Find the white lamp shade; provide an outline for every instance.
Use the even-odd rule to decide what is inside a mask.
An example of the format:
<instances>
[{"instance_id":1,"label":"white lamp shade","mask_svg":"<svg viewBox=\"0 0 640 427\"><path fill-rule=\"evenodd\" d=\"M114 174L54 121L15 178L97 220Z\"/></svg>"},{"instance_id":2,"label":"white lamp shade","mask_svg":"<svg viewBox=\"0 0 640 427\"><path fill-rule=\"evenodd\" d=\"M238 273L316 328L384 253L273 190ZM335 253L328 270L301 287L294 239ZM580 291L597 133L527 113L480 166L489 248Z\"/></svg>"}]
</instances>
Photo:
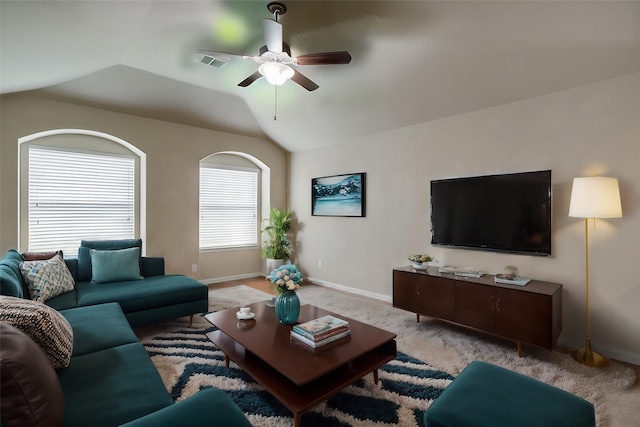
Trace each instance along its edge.
<instances>
[{"instance_id":1,"label":"white lamp shade","mask_svg":"<svg viewBox=\"0 0 640 427\"><path fill-rule=\"evenodd\" d=\"M266 79L270 84L275 85L282 85L290 78L294 75L294 70L290 67L284 64L273 62L266 62L259 66L258 70Z\"/></svg>"},{"instance_id":2,"label":"white lamp shade","mask_svg":"<svg viewBox=\"0 0 640 427\"><path fill-rule=\"evenodd\" d=\"M615 218L622 217L622 213L618 180L615 178L603 177L583 177L579 178L574 178L572 189L569 212L569 217L590 218Z\"/></svg>"}]
</instances>

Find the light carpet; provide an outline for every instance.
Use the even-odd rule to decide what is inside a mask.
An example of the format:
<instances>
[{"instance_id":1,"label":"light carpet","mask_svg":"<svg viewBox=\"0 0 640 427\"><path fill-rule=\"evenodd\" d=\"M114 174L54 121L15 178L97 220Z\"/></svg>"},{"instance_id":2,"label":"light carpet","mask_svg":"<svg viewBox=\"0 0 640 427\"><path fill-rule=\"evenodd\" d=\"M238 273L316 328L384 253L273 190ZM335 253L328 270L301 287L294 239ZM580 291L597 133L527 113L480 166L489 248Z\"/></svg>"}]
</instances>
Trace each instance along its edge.
<instances>
[{"instance_id":1,"label":"light carpet","mask_svg":"<svg viewBox=\"0 0 640 427\"><path fill-rule=\"evenodd\" d=\"M454 377L473 360L483 360L512 370L581 396L594 404L598 426L621 425L612 423L611 409L615 398L635 382L635 372L630 368L617 364L597 369L583 366L574 361L569 355L526 346L524 357L518 358L515 344L480 334L439 321L422 319L418 323L414 314L394 308L389 304L368 298L316 286L303 286L298 292L302 304L308 303L396 333L400 358L389 364L390 369L381 371L381 384L396 382L402 383L401 392L393 391L374 386L372 380L367 378L345 391L346 395L377 399L397 405L397 419L361 419L354 409L337 407L344 397L318 406L312 415L302 419L305 425L331 425L342 426L397 425L406 426L421 425L420 416L451 378L435 373L436 378L424 378L429 375L420 372L444 371ZM204 318L194 319L194 330L185 329L184 319L136 329L136 333L147 348L169 391L179 400L193 394L202 386L212 386L234 391L243 390L260 391L261 387L233 366L234 372L219 372L224 367L223 356L203 336L202 330L211 326ZM268 294L241 285L231 288L210 290L210 310L215 311L269 299ZM266 392L255 403L257 409L245 411L254 426L287 425L292 419ZM162 351L163 344L167 349L173 347L176 339L184 341L199 354L170 354L173 350ZM429 388L433 395L415 398L411 393L424 393L423 388ZM199 365L194 369L185 375L186 364ZM276 407L270 415L264 416L264 407ZM364 401L361 406L367 407L372 401ZM236 399L247 397L238 392ZM405 384L415 384L414 391Z\"/></svg>"}]
</instances>

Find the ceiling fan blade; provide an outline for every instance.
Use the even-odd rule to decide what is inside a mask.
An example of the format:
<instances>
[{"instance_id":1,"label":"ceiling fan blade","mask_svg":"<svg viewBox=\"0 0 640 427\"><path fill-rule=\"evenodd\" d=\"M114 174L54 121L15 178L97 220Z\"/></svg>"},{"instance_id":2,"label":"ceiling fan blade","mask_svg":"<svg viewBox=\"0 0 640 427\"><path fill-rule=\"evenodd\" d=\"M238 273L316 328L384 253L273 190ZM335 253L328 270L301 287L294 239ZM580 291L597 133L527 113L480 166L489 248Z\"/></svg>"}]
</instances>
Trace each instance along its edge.
<instances>
[{"instance_id":1,"label":"ceiling fan blade","mask_svg":"<svg viewBox=\"0 0 640 427\"><path fill-rule=\"evenodd\" d=\"M246 87L248 86L260 78L264 76L258 71L254 72L254 73L238 84L238 86L242 87Z\"/></svg>"},{"instance_id":2,"label":"ceiling fan blade","mask_svg":"<svg viewBox=\"0 0 640 427\"><path fill-rule=\"evenodd\" d=\"M291 78L291 80L303 87L309 91L313 91L317 89L319 86L315 83L299 72L295 70L294 69L294 74Z\"/></svg>"},{"instance_id":3,"label":"ceiling fan blade","mask_svg":"<svg viewBox=\"0 0 640 427\"><path fill-rule=\"evenodd\" d=\"M347 51L338 51L336 52L329 52L310 54L303 55L296 57L297 63L299 65L318 65L341 64L348 64L352 59L350 55Z\"/></svg>"},{"instance_id":4,"label":"ceiling fan blade","mask_svg":"<svg viewBox=\"0 0 640 427\"><path fill-rule=\"evenodd\" d=\"M264 18L263 21L263 25L265 42L267 49L271 52L278 53L282 53L283 41L283 35L282 25L276 21Z\"/></svg>"}]
</instances>

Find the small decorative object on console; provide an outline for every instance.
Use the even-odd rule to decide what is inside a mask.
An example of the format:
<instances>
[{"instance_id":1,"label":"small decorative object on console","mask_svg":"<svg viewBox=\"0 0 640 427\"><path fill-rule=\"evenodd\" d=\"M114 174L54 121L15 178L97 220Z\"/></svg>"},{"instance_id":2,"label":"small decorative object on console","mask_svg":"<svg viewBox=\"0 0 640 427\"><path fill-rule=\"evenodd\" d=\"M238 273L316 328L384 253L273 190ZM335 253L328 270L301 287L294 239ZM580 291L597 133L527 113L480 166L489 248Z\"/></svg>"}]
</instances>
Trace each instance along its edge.
<instances>
[{"instance_id":1,"label":"small decorative object on console","mask_svg":"<svg viewBox=\"0 0 640 427\"><path fill-rule=\"evenodd\" d=\"M429 267L425 264L428 262L433 261L433 258L427 255L417 254L413 254L408 257L409 261L411 261L412 265L413 268L417 270L425 270Z\"/></svg>"},{"instance_id":2,"label":"small decorative object on console","mask_svg":"<svg viewBox=\"0 0 640 427\"><path fill-rule=\"evenodd\" d=\"M519 268L516 266L511 265L507 265L504 269L504 278L511 280L518 277L519 275Z\"/></svg>"},{"instance_id":3,"label":"small decorative object on console","mask_svg":"<svg viewBox=\"0 0 640 427\"><path fill-rule=\"evenodd\" d=\"M524 286L528 284L531 280L532 279L524 277L518 276L514 277L510 279L508 278L503 274L498 274L494 276L494 280L496 283L509 284L521 286Z\"/></svg>"},{"instance_id":4,"label":"small decorative object on console","mask_svg":"<svg viewBox=\"0 0 640 427\"><path fill-rule=\"evenodd\" d=\"M453 274L457 276L469 277L473 277L478 278L483 276L483 272L474 268L468 267L443 266L439 268L439 273Z\"/></svg>"}]
</instances>

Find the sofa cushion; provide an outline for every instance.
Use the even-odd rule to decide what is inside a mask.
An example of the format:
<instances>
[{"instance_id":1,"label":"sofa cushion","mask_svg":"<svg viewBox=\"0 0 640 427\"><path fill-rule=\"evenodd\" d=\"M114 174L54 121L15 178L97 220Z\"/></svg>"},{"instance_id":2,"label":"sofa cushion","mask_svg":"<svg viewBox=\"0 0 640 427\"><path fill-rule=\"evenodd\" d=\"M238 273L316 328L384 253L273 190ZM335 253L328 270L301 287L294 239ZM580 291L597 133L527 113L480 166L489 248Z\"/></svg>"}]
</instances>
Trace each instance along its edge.
<instances>
[{"instance_id":1,"label":"sofa cushion","mask_svg":"<svg viewBox=\"0 0 640 427\"><path fill-rule=\"evenodd\" d=\"M62 310L77 307L77 294L75 290L60 295L47 300L45 304L59 311Z\"/></svg>"},{"instance_id":2,"label":"sofa cushion","mask_svg":"<svg viewBox=\"0 0 640 427\"><path fill-rule=\"evenodd\" d=\"M140 274L140 247L124 249L114 250L101 250L91 249L90 254L92 269L92 277L91 284L96 284L125 281L138 280L144 279Z\"/></svg>"},{"instance_id":3,"label":"sofa cushion","mask_svg":"<svg viewBox=\"0 0 640 427\"><path fill-rule=\"evenodd\" d=\"M90 255L90 249L106 250L121 249L136 247L142 248L142 239L121 239L119 240L95 240L97 241L82 240L78 252L78 264L77 281L82 282L91 280L92 269Z\"/></svg>"},{"instance_id":4,"label":"sofa cushion","mask_svg":"<svg viewBox=\"0 0 640 427\"><path fill-rule=\"evenodd\" d=\"M59 254L62 259L63 257L63 253L62 249L57 251L41 252L26 252L21 254L24 261L29 261L46 260L50 259Z\"/></svg>"},{"instance_id":5,"label":"sofa cushion","mask_svg":"<svg viewBox=\"0 0 640 427\"><path fill-rule=\"evenodd\" d=\"M16 270L5 263L0 262L0 294L3 295L17 297L21 298L24 297L23 285L22 278L21 274L16 275Z\"/></svg>"},{"instance_id":6,"label":"sofa cushion","mask_svg":"<svg viewBox=\"0 0 640 427\"><path fill-rule=\"evenodd\" d=\"M10 249L0 261L0 294L22 298L26 295L28 295L28 290L24 282L19 268L20 264L23 260L21 254L14 249Z\"/></svg>"},{"instance_id":7,"label":"sofa cushion","mask_svg":"<svg viewBox=\"0 0 640 427\"><path fill-rule=\"evenodd\" d=\"M52 366L47 357L33 340L21 331L8 323L0 322L0 396L0 405L2 421L8 426L21 426L56 427L62 425L64 410L64 398L60 383Z\"/></svg>"},{"instance_id":8,"label":"sofa cushion","mask_svg":"<svg viewBox=\"0 0 640 427\"><path fill-rule=\"evenodd\" d=\"M224 390L209 388L205 388L186 399L182 400L171 406L126 424L120 427L173 427L177 426L202 427L216 426L233 427L251 427L250 423L241 410Z\"/></svg>"},{"instance_id":9,"label":"sofa cushion","mask_svg":"<svg viewBox=\"0 0 640 427\"><path fill-rule=\"evenodd\" d=\"M171 405L173 402L143 345L139 343L132 343L73 358L69 367L57 373L64 392L65 406L64 423L66 427L85 427L89 424L95 426L117 426Z\"/></svg>"},{"instance_id":10,"label":"sofa cushion","mask_svg":"<svg viewBox=\"0 0 640 427\"><path fill-rule=\"evenodd\" d=\"M107 303L93 306L68 309L60 312L73 328L74 342L72 357L79 356L121 345L138 342L136 335L130 326L118 303Z\"/></svg>"},{"instance_id":11,"label":"sofa cushion","mask_svg":"<svg viewBox=\"0 0 640 427\"><path fill-rule=\"evenodd\" d=\"M140 264L141 271L141 275L144 277L160 276L165 274L164 265L164 257L141 257L141 266Z\"/></svg>"},{"instance_id":12,"label":"sofa cushion","mask_svg":"<svg viewBox=\"0 0 640 427\"><path fill-rule=\"evenodd\" d=\"M86 283L77 283L78 306L85 306L99 304L106 302L118 302L125 313L178 304L202 299L206 300L208 296L208 290L207 286L190 277L181 275L167 275L146 278L146 280L117 282L102 286L97 286Z\"/></svg>"},{"instance_id":13,"label":"sofa cushion","mask_svg":"<svg viewBox=\"0 0 640 427\"><path fill-rule=\"evenodd\" d=\"M69 365L73 348L73 332L69 323L60 313L40 302L14 297L0 296L0 320L16 327L30 337L44 352L50 361L54 368L62 368Z\"/></svg>"},{"instance_id":14,"label":"sofa cushion","mask_svg":"<svg viewBox=\"0 0 640 427\"><path fill-rule=\"evenodd\" d=\"M37 301L43 302L51 298L73 290L75 283L73 278L64 261L60 255L56 254L53 258L47 260L31 261L25 261L20 264L20 269L23 277L28 287L31 299Z\"/></svg>"}]
</instances>

